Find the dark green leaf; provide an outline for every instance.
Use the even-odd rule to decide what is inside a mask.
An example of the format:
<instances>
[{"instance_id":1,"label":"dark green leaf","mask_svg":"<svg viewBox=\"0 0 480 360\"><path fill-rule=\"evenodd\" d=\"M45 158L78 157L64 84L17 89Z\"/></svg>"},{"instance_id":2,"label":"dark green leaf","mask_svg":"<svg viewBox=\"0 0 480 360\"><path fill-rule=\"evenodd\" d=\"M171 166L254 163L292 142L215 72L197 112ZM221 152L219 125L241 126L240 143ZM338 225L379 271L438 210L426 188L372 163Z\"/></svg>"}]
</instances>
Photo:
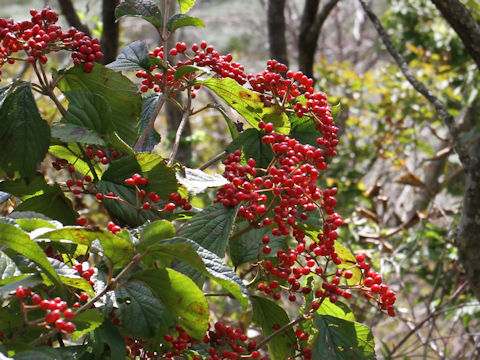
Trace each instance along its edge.
<instances>
[{"instance_id":1,"label":"dark green leaf","mask_svg":"<svg viewBox=\"0 0 480 360\"><path fill-rule=\"evenodd\" d=\"M180 10L182 14L187 12L192 8L196 1L197 0L177 0L179 4L180 8Z\"/></svg>"},{"instance_id":2,"label":"dark green leaf","mask_svg":"<svg viewBox=\"0 0 480 360\"><path fill-rule=\"evenodd\" d=\"M226 207L222 204L215 204L204 209L189 220L179 229L178 234L181 237L187 238L196 242L206 249L221 257L224 256L235 218L237 212L237 208Z\"/></svg>"},{"instance_id":3,"label":"dark green leaf","mask_svg":"<svg viewBox=\"0 0 480 360\"><path fill-rule=\"evenodd\" d=\"M5 223L0 223L0 244L5 245L14 251L22 255L36 263L55 284L59 285L60 280L55 270L49 262L45 254L35 241L31 240L29 236L24 232L16 227Z\"/></svg>"},{"instance_id":4,"label":"dark green leaf","mask_svg":"<svg viewBox=\"0 0 480 360\"><path fill-rule=\"evenodd\" d=\"M202 68L190 65L183 65L176 69L174 76L175 80L177 80L183 77L184 75L192 73L199 71L205 71Z\"/></svg>"},{"instance_id":5,"label":"dark green leaf","mask_svg":"<svg viewBox=\"0 0 480 360\"><path fill-rule=\"evenodd\" d=\"M116 71L133 70L150 70L150 61L148 51L145 42L141 41L136 41L123 48L121 52L115 61L106 66Z\"/></svg>"},{"instance_id":6,"label":"dark green leaf","mask_svg":"<svg viewBox=\"0 0 480 360\"><path fill-rule=\"evenodd\" d=\"M174 316L176 321L194 338L203 340L203 337L208 328L209 313L207 301L203 293L191 279L184 275L171 269L160 269L156 270L147 270L135 273L131 279L136 279L144 282L162 302L170 313Z\"/></svg>"},{"instance_id":7,"label":"dark green leaf","mask_svg":"<svg viewBox=\"0 0 480 360\"><path fill-rule=\"evenodd\" d=\"M228 128L233 140L239 135L239 133L237 127L230 118L227 114L224 108L221 104L211 103L207 105L207 107L212 108L213 108L219 111L225 120L227 124Z\"/></svg>"},{"instance_id":8,"label":"dark green leaf","mask_svg":"<svg viewBox=\"0 0 480 360\"><path fill-rule=\"evenodd\" d=\"M83 91L65 91L65 95L69 102L68 110L66 115L62 122L75 125L92 130L101 135L105 135L111 132L113 128L112 121L112 111L109 105L102 96Z\"/></svg>"},{"instance_id":9,"label":"dark green leaf","mask_svg":"<svg viewBox=\"0 0 480 360\"><path fill-rule=\"evenodd\" d=\"M151 23L153 25L158 28L162 27L163 19L162 14L160 10L153 0L125 0L116 7L115 14L116 19L120 19L121 17L126 16L140 17Z\"/></svg>"},{"instance_id":10,"label":"dark green leaf","mask_svg":"<svg viewBox=\"0 0 480 360\"><path fill-rule=\"evenodd\" d=\"M141 135L145 132L148 125L155 113L157 107L162 98L163 94L151 94L143 99L143 103L141 116L137 125L137 138L136 143L137 143ZM148 135L147 135L143 144L142 148L137 149L137 151L142 152L150 152L153 150L154 146L158 144L161 140L160 136L153 126Z\"/></svg>"},{"instance_id":11,"label":"dark green leaf","mask_svg":"<svg viewBox=\"0 0 480 360\"><path fill-rule=\"evenodd\" d=\"M76 341L82 336L87 333L92 331L97 328L102 324L104 320L104 316L99 312L91 309L87 309L86 311L75 317L75 321L76 329L72 334L72 340Z\"/></svg>"},{"instance_id":12,"label":"dark green leaf","mask_svg":"<svg viewBox=\"0 0 480 360\"><path fill-rule=\"evenodd\" d=\"M52 258L47 258L52 265L59 276L62 283L70 287L82 290L88 294L93 297L94 293L92 286L88 281L80 276L76 270L70 267L66 264L56 259ZM42 275L43 279L43 283L48 286L54 285L49 279Z\"/></svg>"},{"instance_id":13,"label":"dark green leaf","mask_svg":"<svg viewBox=\"0 0 480 360\"><path fill-rule=\"evenodd\" d=\"M156 244L151 246L149 250L156 253L161 257L167 256L171 258L176 258L191 266L193 269L215 281L225 289L233 294L245 309L248 305L248 292L242 281L234 271L227 265L223 261L220 257L191 240L183 238L175 238L161 241Z\"/></svg>"},{"instance_id":14,"label":"dark green leaf","mask_svg":"<svg viewBox=\"0 0 480 360\"><path fill-rule=\"evenodd\" d=\"M162 323L165 309L163 305L146 285L137 281L128 283L114 292L119 306L117 313L122 325L134 334L143 338L153 336Z\"/></svg>"},{"instance_id":15,"label":"dark green leaf","mask_svg":"<svg viewBox=\"0 0 480 360\"><path fill-rule=\"evenodd\" d=\"M219 79L215 78L210 78L196 83L206 86L212 90L230 106L240 114L253 127L257 129L259 121L269 122L273 123L276 132L286 134L290 133L290 122L287 115L280 109L275 106L266 107L262 101L259 93L247 89L238 84L235 80L228 78Z\"/></svg>"},{"instance_id":16,"label":"dark green leaf","mask_svg":"<svg viewBox=\"0 0 480 360\"><path fill-rule=\"evenodd\" d=\"M273 158L273 153L270 146L262 142L262 138L264 135L264 133L255 129L249 128L243 132L238 135L228 147L228 152L233 152L237 150L242 150L245 155L246 159L252 158L256 160L257 167L263 168L267 168Z\"/></svg>"},{"instance_id":17,"label":"dark green leaf","mask_svg":"<svg viewBox=\"0 0 480 360\"><path fill-rule=\"evenodd\" d=\"M261 238L266 235L270 236L270 241L268 244L271 248L271 254L276 254L278 250L284 249L286 245L286 241L287 237L283 236L271 236L271 229L264 227L264 228L252 230L235 239L230 242L230 255L234 266L240 265L249 261L267 257L272 255L265 255L262 251L264 245Z\"/></svg>"},{"instance_id":18,"label":"dark green leaf","mask_svg":"<svg viewBox=\"0 0 480 360\"><path fill-rule=\"evenodd\" d=\"M146 190L152 191L158 194L161 199L167 200L170 193L178 191L178 183L175 174L175 169L167 165L165 160L160 156L154 154L144 153L140 153L135 155L144 177L148 177L149 183Z\"/></svg>"},{"instance_id":19,"label":"dark green leaf","mask_svg":"<svg viewBox=\"0 0 480 360\"><path fill-rule=\"evenodd\" d=\"M110 259L115 268L119 268L125 266L132 259L134 251L132 243L122 237L116 236L109 232L98 228L92 229L91 230L80 227L64 227L64 228L47 232L39 236L38 239L47 239L58 242L68 240L75 244L91 246L93 241L98 240L101 244L103 253Z\"/></svg>"},{"instance_id":20,"label":"dark green leaf","mask_svg":"<svg viewBox=\"0 0 480 360\"><path fill-rule=\"evenodd\" d=\"M168 26L167 24L168 30L173 33L176 29L187 26L201 27L205 27L204 21L200 19L200 18L187 16L183 14L174 14L168 21Z\"/></svg>"},{"instance_id":21,"label":"dark green leaf","mask_svg":"<svg viewBox=\"0 0 480 360\"><path fill-rule=\"evenodd\" d=\"M15 360L64 360L79 359L87 350L87 345L80 345L78 346L72 346L57 348L48 347L44 346L35 348L34 350L30 350L24 351L17 353L14 357Z\"/></svg>"},{"instance_id":22,"label":"dark green leaf","mask_svg":"<svg viewBox=\"0 0 480 360\"><path fill-rule=\"evenodd\" d=\"M125 341L119 331L117 327L113 325L110 321L106 320L101 326L97 328L92 332L88 332L87 335L89 339L88 344L93 347L95 359L106 359L105 352L105 344L107 344L110 350L110 359L123 359L125 356L125 347L126 349Z\"/></svg>"},{"instance_id":23,"label":"dark green leaf","mask_svg":"<svg viewBox=\"0 0 480 360\"><path fill-rule=\"evenodd\" d=\"M149 246L161 240L175 237L175 228L171 222L164 220L159 220L145 226L141 233L141 238L138 244L138 249L141 253L147 250Z\"/></svg>"},{"instance_id":24,"label":"dark green leaf","mask_svg":"<svg viewBox=\"0 0 480 360\"><path fill-rule=\"evenodd\" d=\"M25 179L19 179L14 181L10 180L5 180L0 182L0 190L1 190L13 195L18 198L24 200L30 197L43 194L48 187L48 185L45 180L44 176L38 173L27 182Z\"/></svg>"},{"instance_id":25,"label":"dark green leaf","mask_svg":"<svg viewBox=\"0 0 480 360\"><path fill-rule=\"evenodd\" d=\"M283 308L282 308L274 302L268 299L256 296L252 296L251 299L253 311L253 322L262 328L264 336L267 337L276 331L273 327L276 324L283 326L289 322L288 316ZM272 360L285 360L295 355L296 340L293 328L290 328L268 342L268 346L269 354Z\"/></svg>"},{"instance_id":26,"label":"dark green leaf","mask_svg":"<svg viewBox=\"0 0 480 360\"><path fill-rule=\"evenodd\" d=\"M0 167L7 173L16 177L20 176L29 177L33 176L37 170L37 167L44 158L47 152L50 141L50 128L46 121L41 118L31 90L30 83L22 82L6 97L0 109Z\"/></svg>"},{"instance_id":27,"label":"dark green leaf","mask_svg":"<svg viewBox=\"0 0 480 360\"><path fill-rule=\"evenodd\" d=\"M197 169L184 168L180 171L176 173L177 181L184 186L192 196L194 196L204 191L208 188L219 187L229 183L229 181L219 174L211 175L201 170Z\"/></svg>"},{"instance_id":28,"label":"dark green leaf","mask_svg":"<svg viewBox=\"0 0 480 360\"><path fill-rule=\"evenodd\" d=\"M120 73L114 71L100 64L96 63L91 73L87 74L80 67L73 67L60 73L64 76L59 83L60 89L64 92L74 90L89 92L96 96L102 96L109 106L112 112L112 121L114 129L125 142L130 145L134 143L136 136L136 126L142 107L142 99L135 84Z\"/></svg>"},{"instance_id":29,"label":"dark green leaf","mask_svg":"<svg viewBox=\"0 0 480 360\"><path fill-rule=\"evenodd\" d=\"M316 336L312 346L312 359L336 360L366 359L375 359L375 348L373 336L369 328L361 324L328 315L316 315L313 321L314 325L319 331L318 335Z\"/></svg>"},{"instance_id":30,"label":"dark green leaf","mask_svg":"<svg viewBox=\"0 0 480 360\"><path fill-rule=\"evenodd\" d=\"M78 125L66 123L54 123L51 129L53 138L58 139L66 143L71 142L76 142L95 145L105 146L105 141L93 130L88 129Z\"/></svg>"}]
</instances>

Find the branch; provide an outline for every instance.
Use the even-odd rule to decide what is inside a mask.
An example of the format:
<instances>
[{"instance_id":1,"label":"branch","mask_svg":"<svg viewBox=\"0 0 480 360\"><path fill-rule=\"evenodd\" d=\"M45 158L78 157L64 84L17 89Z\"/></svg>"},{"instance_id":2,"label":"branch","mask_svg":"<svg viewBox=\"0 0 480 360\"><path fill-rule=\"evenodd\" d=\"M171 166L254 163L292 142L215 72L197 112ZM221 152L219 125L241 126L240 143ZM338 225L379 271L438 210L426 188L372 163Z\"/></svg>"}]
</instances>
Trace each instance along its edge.
<instances>
[{"instance_id":1,"label":"branch","mask_svg":"<svg viewBox=\"0 0 480 360\"><path fill-rule=\"evenodd\" d=\"M114 61L117 55L119 43L119 24L116 20L115 13L115 7L119 4L120 0L103 0L102 7L102 19L103 27L101 39L101 48L104 56L101 60L102 64L107 64Z\"/></svg>"},{"instance_id":2,"label":"branch","mask_svg":"<svg viewBox=\"0 0 480 360\"><path fill-rule=\"evenodd\" d=\"M177 130L172 150L169 158L168 165L172 165L175 159L179 146L181 138L181 136L189 118L192 112L191 103L192 103L191 88L188 88L187 95L187 102L184 108L184 111L183 116Z\"/></svg>"},{"instance_id":3,"label":"branch","mask_svg":"<svg viewBox=\"0 0 480 360\"><path fill-rule=\"evenodd\" d=\"M62 14L67 20L70 26L72 26L83 32L86 35L90 37L91 35L89 28L84 24L83 24L78 16L76 11L71 0L58 0L62 13Z\"/></svg>"},{"instance_id":4,"label":"branch","mask_svg":"<svg viewBox=\"0 0 480 360\"><path fill-rule=\"evenodd\" d=\"M287 52L287 47L285 35L285 29L286 29L284 12L286 0L268 0L267 9L269 49L270 49L270 57L288 66L289 62Z\"/></svg>"},{"instance_id":5,"label":"branch","mask_svg":"<svg viewBox=\"0 0 480 360\"><path fill-rule=\"evenodd\" d=\"M470 156L459 135L458 129L456 126L454 117L448 111L442 102L420 81L414 76L405 60L399 52L394 46L386 31L377 17L369 8L366 0L359 0L362 7L372 23L385 46L387 50L397 63L405 77L415 89L417 91L425 97L434 107L447 127L453 140L455 150L457 153L464 167L468 169L470 161Z\"/></svg>"},{"instance_id":6,"label":"branch","mask_svg":"<svg viewBox=\"0 0 480 360\"><path fill-rule=\"evenodd\" d=\"M462 4L459 0L431 0L432 2L442 14L445 19L451 26L461 39L466 49L475 62L480 71L480 26L472 16L468 8Z\"/></svg>"}]
</instances>

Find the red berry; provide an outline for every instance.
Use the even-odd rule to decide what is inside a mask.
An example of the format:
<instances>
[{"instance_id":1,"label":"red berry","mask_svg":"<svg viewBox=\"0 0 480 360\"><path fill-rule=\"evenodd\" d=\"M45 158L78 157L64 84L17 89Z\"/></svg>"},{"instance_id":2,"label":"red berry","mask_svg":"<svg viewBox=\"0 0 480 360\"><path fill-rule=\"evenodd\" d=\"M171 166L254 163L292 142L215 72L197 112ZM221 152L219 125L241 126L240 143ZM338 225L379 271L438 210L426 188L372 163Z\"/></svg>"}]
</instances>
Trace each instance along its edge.
<instances>
[{"instance_id":1,"label":"red berry","mask_svg":"<svg viewBox=\"0 0 480 360\"><path fill-rule=\"evenodd\" d=\"M97 193L96 195L96 199L100 201L103 200L104 196L102 193Z\"/></svg>"},{"instance_id":2,"label":"red berry","mask_svg":"<svg viewBox=\"0 0 480 360\"><path fill-rule=\"evenodd\" d=\"M37 305L41 303L42 299L42 297L38 294L34 294L31 299L32 303L32 304Z\"/></svg>"},{"instance_id":3,"label":"red berry","mask_svg":"<svg viewBox=\"0 0 480 360\"><path fill-rule=\"evenodd\" d=\"M64 312L64 317L68 319L70 319L74 317L74 313L73 310L70 309L66 309Z\"/></svg>"},{"instance_id":4,"label":"red berry","mask_svg":"<svg viewBox=\"0 0 480 360\"><path fill-rule=\"evenodd\" d=\"M19 300L23 300L27 294L25 288L24 290L23 286L18 286L16 290L16 295Z\"/></svg>"},{"instance_id":5,"label":"red berry","mask_svg":"<svg viewBox=\"0 0 480 360\"><path fill-rule=\"evenodd\" d=\"M86 293L82 293L80 296L80 301L85 302L89 299L89 295Z\"/></svg>"},{"instance_id":6,"label":"red berry","mask_svg":"<svg viewBox=\"0 0 480 360\"><path fill-rule=\"evenodd\" d=\"M63 326L63 330L68 334L73 332L74 330L75 332L75 325L71 322L66 322Z\"/></svg>"},{"instance_id":7,"label":"red berry","mask_svg":"<svg viewBox=\"0 0 480 360\"><path fill-rule=\"evenodd\" d=\"M87 218L85 217L80 217L76 219L76 221L77 225L81 226L85 226L87 222Z\"/></svg>"}]
</instances>

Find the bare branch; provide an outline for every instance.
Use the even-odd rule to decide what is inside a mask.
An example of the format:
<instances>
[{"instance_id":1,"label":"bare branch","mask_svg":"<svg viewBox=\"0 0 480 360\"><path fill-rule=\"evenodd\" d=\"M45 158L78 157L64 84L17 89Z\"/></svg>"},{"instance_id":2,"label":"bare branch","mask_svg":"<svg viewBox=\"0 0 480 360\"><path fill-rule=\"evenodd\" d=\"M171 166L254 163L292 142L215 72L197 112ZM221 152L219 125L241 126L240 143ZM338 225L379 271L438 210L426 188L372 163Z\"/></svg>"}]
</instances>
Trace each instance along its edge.
<instances>
[{"instance_id":1,"label":"bare branch","mask_svg":"<svg viewBox=\"0 0 480 360\"><path fill-rule=\"evenodd\" d=\"M270 57L288 66L289 62L287 52L287 47L285 33L286 29L284 12L285 8L286 0L268 0L267 17L268 33L269 39Z\"/></svg>"},{"instance_id":2,"label":"bare branch","mask_svg":"<svg viewBox=\"0 0 480 360\"><path fill-rule=\"evenodd\" d=\"M91 33L88 27L84 24L83 24L78 16L76 11L71 0L58 0L62 13L62 14L67 20L70 26L72 26L83 32L86 36L91 36Z\"/></svg>"},{"instance_id":3,"label":"bare branch","mask_svg":"<svg viewBox=\"0 0 480 360\"><path fill-rule=\"evenodd\" d=\"M120 0L103 0L102 7L102 17L103 27L101 39L101 48L104 55L102 59L102 64L107 64L114 61L117 55L119 43L119 24L120 23L116 22L115 11L116 6L119 4Z\"/></svg>"}]
</instances>

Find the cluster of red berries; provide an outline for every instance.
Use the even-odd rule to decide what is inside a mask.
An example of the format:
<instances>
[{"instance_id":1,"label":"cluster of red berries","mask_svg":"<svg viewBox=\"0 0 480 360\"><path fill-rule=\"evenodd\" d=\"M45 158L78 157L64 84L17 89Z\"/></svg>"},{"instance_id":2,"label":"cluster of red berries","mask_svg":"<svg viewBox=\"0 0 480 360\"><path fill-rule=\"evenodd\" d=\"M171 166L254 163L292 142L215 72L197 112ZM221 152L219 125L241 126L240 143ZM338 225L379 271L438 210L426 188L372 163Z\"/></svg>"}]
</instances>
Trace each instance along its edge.
<instances>
[{"instance_id":1,"label":"cluster of red berries","mask_svg":"<svg viewBox=\"0 0 480 360\"><path fill-rule=\"evenodd\" d=\"M0 19L0 66L7 62L13 64L16 60L11 55L23 49L28 55L27 62L32 63L39 61L44 65L48 60L46 54L62 50L67 50L72 52L73 61L75 66L83 66L85 72L91 72L95 61L100 59L104 56L100 50L99 39L92 39L76 29L72 28L65 32L56 24L58 20L58 14L48 7L40 11L30 10L31 20L27 21L16 22L11 19Z\"/></svg>"},{"instance_id":2,"label":"cluster of red berries","mask_svg":"<svg viewBox=\"0 0 480 360\"><path fill-rule=\"evenodd\" d=\"M86 145L86 155L91 159L97 159L100 163L105 165L109 164L111 160L113 160L117 159L120 155L120 153L116 150L112 150L110 153L110 159L104 151L104 150L99 149L95 149L92 145Z\"/></svg>"},{"instance_id":3,"label":"cluster of red berries","mask_svg":"<svg viewBox=\"0 0 480 360\"><path fill-rule=\"evenodd\" d=\"M162 359L171 360L182 354L182 351L190 349L194 344L198 344L209 355L206 360L217 360L256 359L260 358L260 352L255 350L257 345L255 341L248 341L247 337L240 328L235 328L225 325L220 322L216 322L213 328L209 328L204 337L203 344L198 342L190 337L181 326L176 326L177 336L175 337L170 334L165 335L165 340L171 344L172 350L167 351ZM192 360L199 360L203 358L195 354ZM261 360L266 360L263 357Z\"/></svg>"},{"instance_id":4,"label":"cluster of red berries","mask_svg":"<svg viewBox=\"0 0 480 360\"><path fill-rule=\"evenodd\" d=\"M127 357L134 359L138 359L139 358L147 360L148 359L153 359L157 358L156 353L145 350L144 346L148 341L144 339L136 339L127 337L125 338L126 348L126 353Z\"/></svg>"},{"instance_id":5,"label":"cluster of red berries","mask_svg":"<svg viewBox=\"0 0 480 360\"><path fill-rule=\"evenodd\" d=\"M83 278L88 281L89 281L90 285L94 286L94 282L91 279L91 278L95 273L95 268L91 267L90 267L85 270L83 268L85 267L81 264L76 264L78 265L74 265L73 267L81 276Z\"/></svg>"},{"instance_id":6,"label":"cluster of red berries","mask_svg":"<svg viewBox=\"0 0 480 360\"><path fill-rule=\"evenodd\" d=\"M74 318L75 314L72 309L68 308L68 304L59 297L55 297L54 299L44 299L38 294L32 294L31 289L26 289L22 286L18 286L16 290L16 296L22 303L22 312L31 309L40 309L47 312L44 318L39 321L34 322L35 325L49 328L53 325L58 330L66 334L69 334L76 330L75 324L70 321ZM31 304L25 304L26 297L30 297Z\"/></svg>"}]
</instances>

